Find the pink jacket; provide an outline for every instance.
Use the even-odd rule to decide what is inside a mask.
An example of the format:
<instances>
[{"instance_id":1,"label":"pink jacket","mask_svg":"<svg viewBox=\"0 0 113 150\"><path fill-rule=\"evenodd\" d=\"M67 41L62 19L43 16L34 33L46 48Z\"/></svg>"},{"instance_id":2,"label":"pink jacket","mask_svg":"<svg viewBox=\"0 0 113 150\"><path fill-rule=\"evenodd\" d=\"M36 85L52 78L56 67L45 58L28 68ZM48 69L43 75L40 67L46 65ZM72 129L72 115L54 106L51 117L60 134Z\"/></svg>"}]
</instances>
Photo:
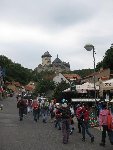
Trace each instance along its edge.
<instances>
[{"instance_id":1,"label":"pink jacket","mask_svg":"<svg viewBox=\"0 0 113 150\"><path fill-rule=\"evenodd\" d=\"M99 118L99 124L100 126L104 125L108 125L107 118L108 118L109 110L108 109L104 109L100 111Z\"/></svg>"}]
</instances>

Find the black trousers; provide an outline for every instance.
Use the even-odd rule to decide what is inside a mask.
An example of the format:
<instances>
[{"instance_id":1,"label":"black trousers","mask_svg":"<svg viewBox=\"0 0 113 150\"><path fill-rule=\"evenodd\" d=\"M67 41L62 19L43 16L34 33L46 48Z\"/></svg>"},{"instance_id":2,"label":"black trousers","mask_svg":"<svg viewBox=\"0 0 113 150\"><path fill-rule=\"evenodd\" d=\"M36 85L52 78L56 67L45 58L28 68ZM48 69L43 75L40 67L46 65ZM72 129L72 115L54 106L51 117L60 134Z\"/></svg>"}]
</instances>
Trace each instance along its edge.
<instances>
[{"instance_id":1,"label":"black trousers","mask_svg":"<svg viewBox=\"0 0 113 150\"><path fill-rule=\"evenodd\" d=\"M40 110L37 110L33 109L33 112L34 120L38 120L37 119L39 120L40 114Z\"/></svg>"},{"instance_id":2,"label":"black trousers","mask_svg":"<svg viewBox=\"0 0 113 150\"><path fill-rule=\"evenodd\" d=\"M23 119L24 109L25 108L19 108L19 116L21 120Z\"/></svg>"},{"instance_id":3,"label":"black trousers","mask_svg":"<svg viewBox=\"0 0 113 150\"><path fill-rule=\"evenodd\" d=\"M82 124L81 120L77 118L78 124L78 129L79 131L77 132L81 133L81 130Z\"/></svg>"},{"instance_id":4,"label":"black trousers","mask_svg":"<svg viewBox=\"0 0 113 150\"><path fill-rule=\"evenodd\" d=\"M102 125L103 130L102 133L102 141L101 142L105 144L106 140L105 141L106 137L106 132L107 132L109 136L109 132L108 127L107 125Z\"/></svg>"}]
</instances>

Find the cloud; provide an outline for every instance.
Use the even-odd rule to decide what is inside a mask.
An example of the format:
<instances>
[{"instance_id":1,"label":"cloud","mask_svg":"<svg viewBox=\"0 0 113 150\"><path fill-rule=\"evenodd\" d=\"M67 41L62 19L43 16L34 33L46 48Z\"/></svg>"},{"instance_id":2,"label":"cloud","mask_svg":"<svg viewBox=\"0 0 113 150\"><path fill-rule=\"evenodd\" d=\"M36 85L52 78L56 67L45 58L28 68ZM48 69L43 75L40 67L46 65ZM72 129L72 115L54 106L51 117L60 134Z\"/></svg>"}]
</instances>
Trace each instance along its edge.
<instances>
[{"instance_id":1,"label":"cloud","mask_svg":"<svg viewBox=\"0 0 113 150\"><path fill-rule=\"evenodd\" d=\"M15 61L22 64L23 66L34 69L41 61L41 57L45 51L49 51L52 56L52 60L55 60L57 53L62 61L70 62L72 70L93 67L93 61L91 52L88 53L84 48L84 44L91 43L95 46L96 56L95 54L96 59L96 63L102 60L106 50L110 47L113 38L113 22L112 18L113 2L112 0L107 1L105 0L75 0L53 0L23 0L16 1L14 0L1 0L0 3L0 49L1 53L6 55Z\"/></svg>"}]
</instances>

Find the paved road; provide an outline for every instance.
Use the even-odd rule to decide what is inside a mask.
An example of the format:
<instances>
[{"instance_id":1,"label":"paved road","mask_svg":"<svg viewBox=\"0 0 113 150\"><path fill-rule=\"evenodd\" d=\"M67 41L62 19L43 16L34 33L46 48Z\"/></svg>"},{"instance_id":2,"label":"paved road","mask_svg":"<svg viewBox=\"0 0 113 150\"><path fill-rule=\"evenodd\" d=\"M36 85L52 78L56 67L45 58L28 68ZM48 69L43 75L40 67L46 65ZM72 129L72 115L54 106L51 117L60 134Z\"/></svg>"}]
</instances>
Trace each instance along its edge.
<instances>
[{"instance_id":1,"label":"paved road","mask_svg":"<svg viewBox=\"0 0 113 150\"><path fill-rule=\"evenodd\" d=\"M0 111L0 150L104 150L102 149L109 150L113 150L113 147L109 142L107 137L106 147L104 148L99 146L99 143L101 138L101 134L99 130L95 129L91 129L92 133L96 136L95 141L92 145L88 136L86 142L82 142L81 139L81 135L77 132L76 128L74 133L70 137L69 143L65 145L63 144L62 143L62 132L54 128L53 124L49 118L48 123L44 124L43 124L41 119L36 124L33 120L32 114L30 114L24 118L24 121L20 122L18 118L18 110L16 107L16 99L14 98L9 98L1 102L0 100L0 103L4 103L4 107L3 111ZM76 127L76 123L75 126Z\"/></svg>"}]
</instances>

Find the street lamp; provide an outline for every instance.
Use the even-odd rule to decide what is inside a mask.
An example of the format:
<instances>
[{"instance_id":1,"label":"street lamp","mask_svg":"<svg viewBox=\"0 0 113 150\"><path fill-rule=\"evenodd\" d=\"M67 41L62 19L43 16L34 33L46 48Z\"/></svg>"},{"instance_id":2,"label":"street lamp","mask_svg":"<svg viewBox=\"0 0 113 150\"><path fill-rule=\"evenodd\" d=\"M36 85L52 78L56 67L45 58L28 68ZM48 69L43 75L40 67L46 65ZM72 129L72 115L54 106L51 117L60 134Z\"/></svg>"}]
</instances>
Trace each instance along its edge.
<instances>
[{"instance_id":1,"label":"street lamp","mask_svg":"<svg viewBox=\"0 0 113 150\"><path fill-rule=\"evenodd\" d=\"M93 45L91 44L87 44L83 47L88 51L94 50L93 51L93 56L94 68L94 86L95 98L95 104L96 102L96 86L95 81L96 83L95 78L95 49Z\"/></svg>"}]
</instances>

